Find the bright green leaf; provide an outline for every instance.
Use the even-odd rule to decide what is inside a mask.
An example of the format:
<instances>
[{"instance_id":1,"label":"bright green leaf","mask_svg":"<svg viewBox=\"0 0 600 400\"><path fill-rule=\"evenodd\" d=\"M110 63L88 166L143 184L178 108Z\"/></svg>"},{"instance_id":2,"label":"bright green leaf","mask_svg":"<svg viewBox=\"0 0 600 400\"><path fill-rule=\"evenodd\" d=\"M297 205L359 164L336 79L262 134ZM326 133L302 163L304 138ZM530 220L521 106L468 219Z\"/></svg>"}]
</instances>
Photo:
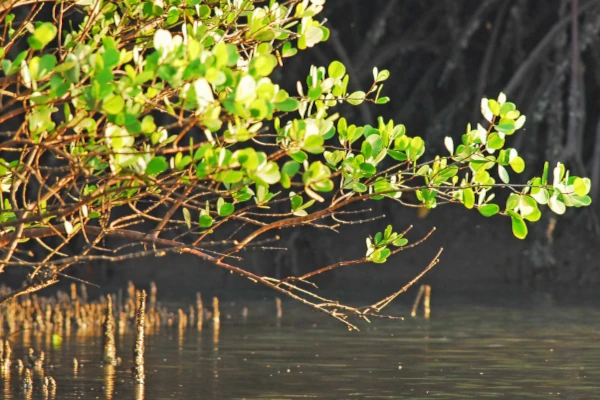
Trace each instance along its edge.
<instances>
[{"instance_id":1,"label":"bright green leaf","mask_svg":"<svg viewBox=\"0 0 600 400\"><path fill-rule=\"evenodd\" d=\"M160 157L155 157L147 164L146 169L146 174L151 175L157 175L167 170L168 168L168 164L165 158L166 157L158 156Z\"/></svg>"},{"instance_id":2,"label":"bright green leaf","mask_svg":"<svg viewBox=\"0 0 600 400\"><path fill-rule=\"evenodd\" d=\"M482 215L486 217L490 217L496 214L500 211L500 207L498 205L494 204L486 204L479 207L479 211Z\"/></svg>"}]
</instances>

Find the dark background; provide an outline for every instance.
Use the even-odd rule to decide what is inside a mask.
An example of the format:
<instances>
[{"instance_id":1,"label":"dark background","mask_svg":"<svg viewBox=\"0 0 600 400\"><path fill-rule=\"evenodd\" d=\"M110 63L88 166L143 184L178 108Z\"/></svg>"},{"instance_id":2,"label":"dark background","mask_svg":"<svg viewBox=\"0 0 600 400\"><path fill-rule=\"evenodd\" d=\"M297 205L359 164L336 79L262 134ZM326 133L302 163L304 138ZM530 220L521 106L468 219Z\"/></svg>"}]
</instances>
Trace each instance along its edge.
<instances>
[{"instance_id":1,"label":"dark background","mask_svg":"<svg viewBox=\"0 0 600 400\"><path fill-rule=\"evenodd\" d=\"M575 174L592 177L592 199L598 199L600 180L600 121L598 91L600 83L600 0L328 0L324 14L332 34L329 41L301 53L276 72L278 82L294 93L295 81L304 79L311 64L324 67L337 58L348 67L351 90L366 89L372 84L372 68L387 69L392 73L382 92L392 100L384 106L341 107L340 112L354 123L375 124L379 115L406 125L409 134L423 136L428 146L426 157L444 152L443 138L450 135L457 143L467 124L480 122L479 104L481 97L496 97L502 90L528 118L524 130L509 139L506 146L516 147L527 162L527 170L515 182L523 182L533 175L540 175L544 161L564 161ZM285 276L310 271L336 261L361 257L366 250L364 239L391 223L399 231L413 223L415 227L408 236L413 242L435 226L438 230L423 246L397 255L383 265L364 264L328 273L318 279L320 286L348 293L383 291L399 288L425 267L440 246L445 248L441 263L423 279L435 289L454 291L491 288L506 284L519 288L549 291L592 289L600 281L597 203L586 209L569 210L566 215L555 219L547 208L542 221L530 227L530 236L522 242L512 236L509 219L501 217L488 219L458 206L441 206L425 215L384 201L374 204L375 211L388 217L370 224L348 226L339 233L308 228L283 233L280 245L290 249L286 252L252 250L244 254L247 269L274 276ZM222 270L189 257L176 256L117 264L80 266L70 272L100 284L105 290L123 286L130 279L143 287L154 279L163 295L175 299L200 291L237 293L257 287L240 278L226 276ZM576 10L577 19L571 18L571 10Z\"/></svg>"}]
</instances>

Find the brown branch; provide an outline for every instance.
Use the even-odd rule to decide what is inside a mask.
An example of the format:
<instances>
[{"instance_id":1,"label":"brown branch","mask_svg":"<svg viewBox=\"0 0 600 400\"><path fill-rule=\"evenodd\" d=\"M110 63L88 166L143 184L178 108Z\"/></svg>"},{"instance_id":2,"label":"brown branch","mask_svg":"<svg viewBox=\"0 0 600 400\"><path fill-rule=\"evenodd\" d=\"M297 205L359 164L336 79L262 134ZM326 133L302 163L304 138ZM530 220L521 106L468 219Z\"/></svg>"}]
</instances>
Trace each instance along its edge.
<instances>
[{"instance_id":1,"label":"brown branch","mask_svg":"<svg viewBox=\"0 0 600 400\"><path fill-rule=\"evenodd\" d=\"M430 270L439 263L440 259L439 258L442 252L443 252L443 248L441 248L436 255L427 267L418 275L406 285L403 288L382 300L376 303L371 306L367 310L373 309L377 312L379 312L388 305L396 298L401 294L405 292L426 274Z\"/></svg>"},{"instance_id":2,"label":"brown branch","mask_svg":"<svg viewBox=\"0 0 600 400\"><path fill-rule=\"evenodd\" d=\"M23 6L47 2L48 3L53 3L57 1L55 0L16 0L16 1L0 4L0 12L2 12Z\"/></svg>"},{"instance_id":3,"label":"brown branch","mask_svg":"<svg viewBox=\"0 0 600 400\"><path fill-rule=\"evenodd\" d=\"M322 268L318 270L310 272L299 277L293 277L287 278L283 281L295 281L293 280L305 281L309 278L337 268L369 262L368 256L362 257L364 258L354 260L338 262ZM415 247L421 244L425 241L435 232L436 228L434 227L422 238L414 243L404 246L398 248L394 250L390 253L390 256L394 255L398 253ZM411 230L413 226L411 224L401 235L407 234L406 233Z\"/></svg>"}]
</instances>

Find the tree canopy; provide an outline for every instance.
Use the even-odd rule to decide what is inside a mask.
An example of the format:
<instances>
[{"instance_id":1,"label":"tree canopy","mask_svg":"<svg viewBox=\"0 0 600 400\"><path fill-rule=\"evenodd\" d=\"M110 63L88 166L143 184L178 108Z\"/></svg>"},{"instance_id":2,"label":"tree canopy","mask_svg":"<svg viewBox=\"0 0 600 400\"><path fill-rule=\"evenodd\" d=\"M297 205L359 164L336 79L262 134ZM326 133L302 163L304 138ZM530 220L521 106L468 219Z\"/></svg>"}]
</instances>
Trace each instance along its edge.
<instances>
[{"instance_id":1,"label":"tree canopy","mask_svg":"<svg viewBox=\"0 0 600 400\"><path fill-rule=\"evenodd\" d=\"M325 0L258 1L146 0L59 2L11 1L0 7L0 17L4 22L0 46L0 178L1 182L0 241L2 247L0 274L7 268L29 268L30 283L0 301L44 288L58 281L73 265L101 260L115 261L174 253L188 253L269 287L355 327L348 317L382 316L382 309L439 261L440 250L417 279L379 302L359 310L319 296L309 278L336 268L359 263L383 263L396 253L416 246L429 236L412 242L393 226L366 238L365 257L318 268L308 274L280 279L256 275L243 267L243 249L276 246L278 229L302 226L335 230L373 219L364 201L391 201L401 205L432 208L455 202L486 216L506 217L516 238L526 238L529 224L541 219L540 204L561 215L567 207L589 206L590 179L571 175L564 165L548 166L525 184L511 184L511 176L525 172L525 162L516 149L505 147L506 138L520 130L527 120L505 94L481 100L482 121L469 124L456 144L450 135L444 139L446 153L424 161L425 141L408 133L405 126L380 116L372 125L359 125L335 111L338 104L387 103L383 88L390 72L373 68L373 84L358 91L348 91L350 77L343 63L332 59L328 65L312 66L293 91L287 91L271 78L277 68L285 74L286 60L328 39L331 32L318 17ZM506 202L495 201L496 190L509 191ZM119 246L110 246L110 239L121 239Z\"/></svg>"}]
</instances>

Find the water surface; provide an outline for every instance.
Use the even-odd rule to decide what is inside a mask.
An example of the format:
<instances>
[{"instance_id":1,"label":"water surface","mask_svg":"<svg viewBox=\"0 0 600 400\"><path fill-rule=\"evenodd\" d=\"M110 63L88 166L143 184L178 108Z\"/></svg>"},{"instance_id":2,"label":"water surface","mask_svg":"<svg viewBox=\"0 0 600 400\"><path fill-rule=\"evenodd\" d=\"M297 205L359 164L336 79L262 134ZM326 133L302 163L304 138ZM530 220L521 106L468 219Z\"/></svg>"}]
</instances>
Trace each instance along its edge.
<instances>
[{"instance_id":1,"label":"water surface","mask_svg":"<svg viewBox=\"0 0 600 400\"><path fill-rule=\"evenodd\" d=\"M11 336L14 358L23 358L28 346L46 351L46 372L58 381L57 399L287 399L310 398L353 399L427 399L431 398L488 399L545 399L549 398L582 399L600 398L600 308L590 305L542 307L454 304L434 305L431 320L407 317L404 321L375 321L369 325L361 324L361 332L349 332L341 324L301 307L284 302L284 317L278 322L271 301L250 305L248 319L241 318L241 306L224 304L222 321L218 333L208 323L200 333L193 327L181 332L176 328L161 328L159 333L146 336L146 382L143 387L132 383L130 371L133 337L127 334L117 338L118 352L124 362L118 367L102 366L101 337L84 332L74 332L65 336L61 346L53 346L45 333L19 334ZM7 400L26 398L20 388L20 376L13 366L9 380L0 381L0 396ZM43 398L39 374L34 374L33 399ZM391 312L408 314L407 310L399 308ZM73 357L79 360L77 371L73 367Z\"/></svg>"}]
</instances>

